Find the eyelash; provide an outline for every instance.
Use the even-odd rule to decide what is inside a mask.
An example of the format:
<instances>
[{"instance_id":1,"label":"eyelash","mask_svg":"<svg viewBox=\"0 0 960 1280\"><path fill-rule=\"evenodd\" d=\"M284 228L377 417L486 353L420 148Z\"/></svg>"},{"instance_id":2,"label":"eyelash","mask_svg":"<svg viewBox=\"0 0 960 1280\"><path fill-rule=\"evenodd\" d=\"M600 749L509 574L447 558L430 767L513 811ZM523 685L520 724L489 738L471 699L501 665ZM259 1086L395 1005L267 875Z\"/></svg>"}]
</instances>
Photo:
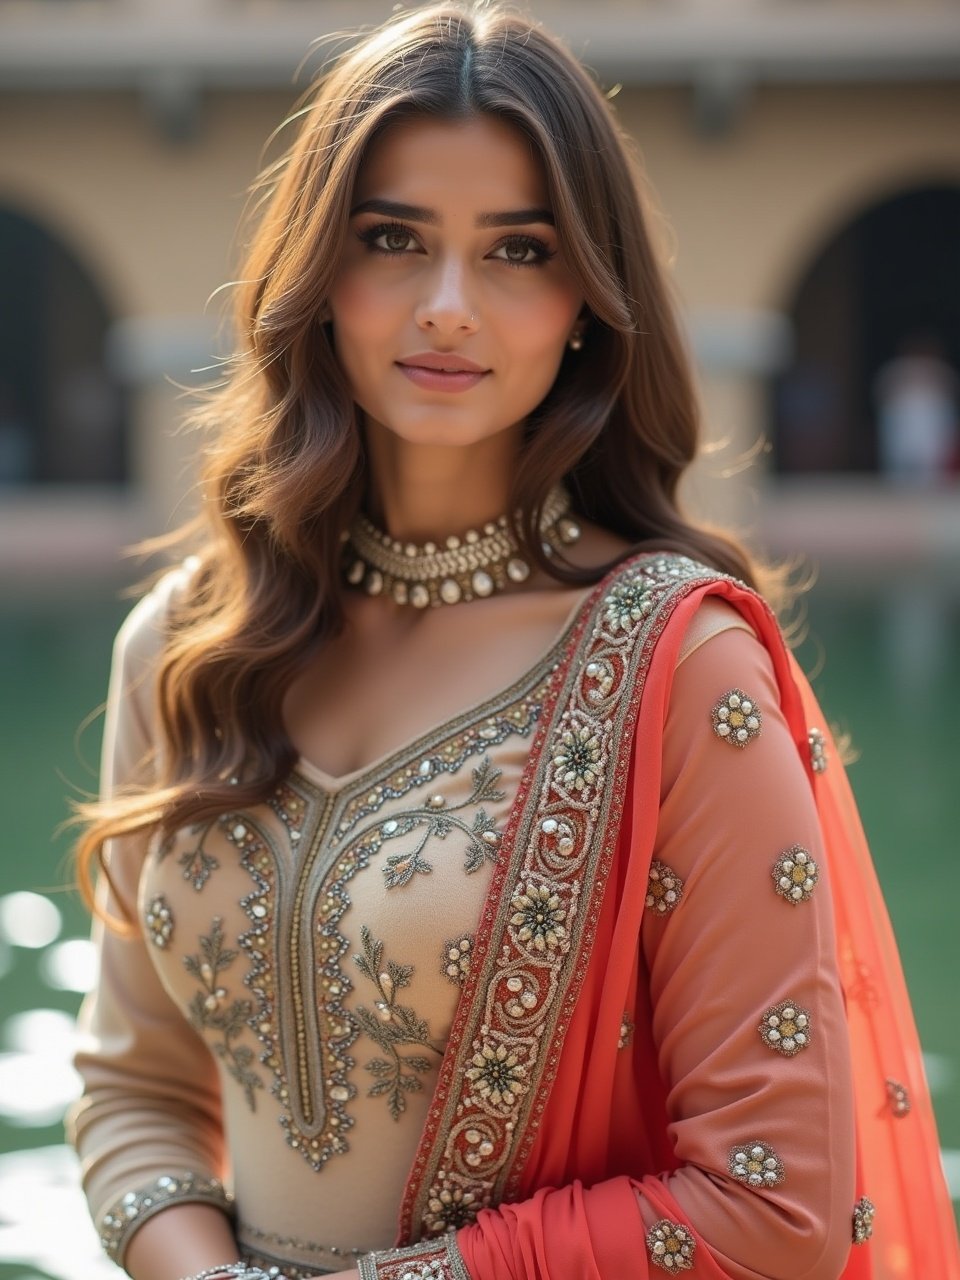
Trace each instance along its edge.
<instances>
[{"instance_id":1,"label":"eyelash","mask_svg":"<svg viewBox=\"0 0 960 1280\"><path fill-rule=\"evenodd\" d=\"M366 246L369 251L383 256L396 257L404 256L409 250L392 250L383 248L375 244L376 240L387 234L395 234L407 236L412 240L416 238L413 232L403 224L394 222L381 224L358 231L357 236ZM508 245L517 245L534 250L537 256L534 260L525 262L513 261L507 258L495 259L513 268L542 267L554 256L556 251L549 249L543 241L529 235L515 235L505 238L497 247L498 249Z\"/></svg>"}]
</instances>

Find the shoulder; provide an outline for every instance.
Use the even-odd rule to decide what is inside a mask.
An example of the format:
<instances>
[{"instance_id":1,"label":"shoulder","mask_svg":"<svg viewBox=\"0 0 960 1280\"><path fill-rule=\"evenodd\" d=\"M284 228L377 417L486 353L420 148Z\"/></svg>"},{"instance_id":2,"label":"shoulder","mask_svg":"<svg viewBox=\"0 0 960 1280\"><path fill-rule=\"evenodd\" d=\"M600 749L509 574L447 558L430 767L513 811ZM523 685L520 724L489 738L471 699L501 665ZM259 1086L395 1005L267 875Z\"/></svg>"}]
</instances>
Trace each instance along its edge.
<instances>
[{"instance_id":1,"label":"shoulder","mask_svg":"<svg viewBox=\"0 0 960 1280\"><path fill-rule=\"evenodd\" d=\"M124 671L128 679L138 680L155 665L168 636L171 616L176 604L186 593L198 563L195 558L191 557L164 573L140 599L127 615L118 632L114 644L114 666Z\"/></svg>"}]
</instances>

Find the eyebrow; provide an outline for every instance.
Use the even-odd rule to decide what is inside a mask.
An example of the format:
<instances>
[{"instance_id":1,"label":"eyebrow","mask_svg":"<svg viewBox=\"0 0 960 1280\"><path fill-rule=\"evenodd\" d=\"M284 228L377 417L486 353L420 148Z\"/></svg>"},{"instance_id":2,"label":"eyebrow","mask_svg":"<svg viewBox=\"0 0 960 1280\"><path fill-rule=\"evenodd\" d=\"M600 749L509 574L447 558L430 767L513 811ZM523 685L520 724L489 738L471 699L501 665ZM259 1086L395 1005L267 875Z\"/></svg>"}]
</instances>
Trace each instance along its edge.
<instances>
[{"instance_id":1,"label":"eyebrow","mask_svg":"<svg viewBox=\"0 0 960 1280\"><path fill-rule=\"evenodd\" d=\"M383 199L373 198L359 203L351 209L350 217L363 213L373 213L438 226L442 220L436 212L427 208ZM519 210L485 213L478 214L475 220L475 226L483 228L540 223L555 225L555 219L551 211L545 208L528 208Z\"/></svg>"}]
</instances>

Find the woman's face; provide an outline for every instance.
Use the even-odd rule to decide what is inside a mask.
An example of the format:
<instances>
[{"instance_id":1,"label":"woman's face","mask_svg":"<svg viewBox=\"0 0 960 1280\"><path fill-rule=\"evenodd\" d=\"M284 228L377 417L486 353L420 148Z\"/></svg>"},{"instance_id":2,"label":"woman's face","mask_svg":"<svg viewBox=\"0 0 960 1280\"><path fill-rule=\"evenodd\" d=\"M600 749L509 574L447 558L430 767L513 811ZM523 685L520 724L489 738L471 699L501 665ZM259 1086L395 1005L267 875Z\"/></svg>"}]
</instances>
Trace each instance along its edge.
<instances>
[{"instance_id":1,"label":"woman's face","mask_svg":"<svg viewBox=\"0 0 960 1280\"><path fill-rule=\"evenodd\" d=\"M358 177L345 252L329 301L336 353L364 415L408 443L469 445L521 423L550 390L584 300L564 261L551 212L543 167L531 144L516 129L492 117L480 115L462 123L419 117L389 126L370 147ZM425 372L419 362L432 356L447 370L471 361L476 373Z\"/></svg>"}]
</instances>

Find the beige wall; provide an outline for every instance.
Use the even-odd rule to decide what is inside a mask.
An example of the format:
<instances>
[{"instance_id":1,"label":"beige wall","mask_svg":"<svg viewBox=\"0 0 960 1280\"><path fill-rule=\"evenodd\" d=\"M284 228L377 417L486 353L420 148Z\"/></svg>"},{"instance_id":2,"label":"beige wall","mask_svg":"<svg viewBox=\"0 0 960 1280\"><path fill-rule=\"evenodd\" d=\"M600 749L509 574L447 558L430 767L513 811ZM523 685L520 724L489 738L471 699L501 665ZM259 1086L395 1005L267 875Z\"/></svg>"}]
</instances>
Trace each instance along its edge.
<instances>
[{"instance_id":1,"label":"beige wall","mask_svg":"<svg viewBox=\"0 0 960 1280\"><path fill-rule=\"evenodd\" d=\"M877 86L762 87L753 93L731 132L720 140L698 137L693 130L690 92L679 88L625 89L616 100L622 121L635 137L676 243L675 277L690 314L780 308L822 244L871 203L934 178L960 182L960 85L909 84ZM207 297L231 275L233 236L263 145L296 96L291 93L212 94L205 101L195 141L176 145L165 140L147 120L139 98L129 93L0 95L0 202L45 223L70 246L99 282L119 317L153 319L176 330L185 319L201 317ZM146 510L151 523L166 517L183 488L182 445L171 444L167 431L182 411L170 392L153 388L142 395L140 477L151 499ZM762 398L755 374L704 370L704 395L712 436L730 436L734 453L754 441L762 425ZM732 489L718 515L744 503Z\"/></svg>"}]
</instances>

